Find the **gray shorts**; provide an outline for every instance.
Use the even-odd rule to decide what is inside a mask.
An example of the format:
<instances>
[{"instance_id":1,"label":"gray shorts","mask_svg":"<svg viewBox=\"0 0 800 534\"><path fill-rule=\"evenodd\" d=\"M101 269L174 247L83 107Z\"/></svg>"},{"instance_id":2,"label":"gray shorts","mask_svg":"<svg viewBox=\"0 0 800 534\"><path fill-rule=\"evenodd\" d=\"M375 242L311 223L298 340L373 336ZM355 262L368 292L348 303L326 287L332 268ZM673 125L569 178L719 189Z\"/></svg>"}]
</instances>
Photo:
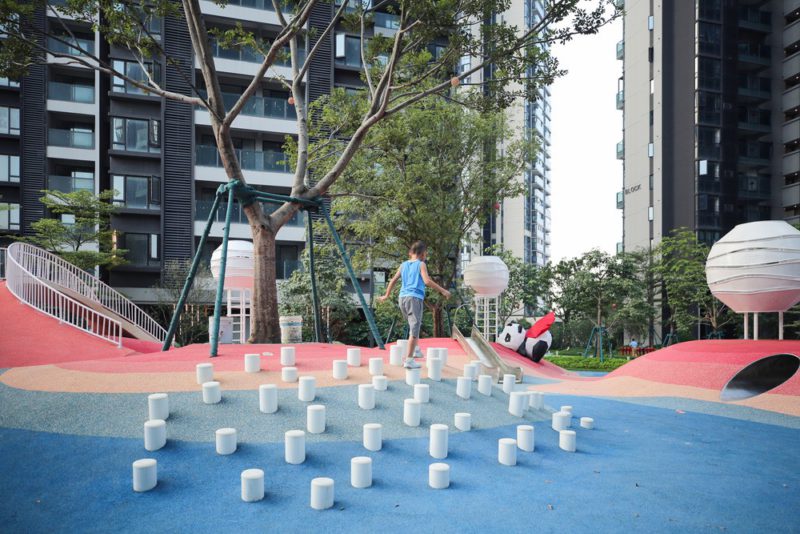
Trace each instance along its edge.
<instances>
[{"instance_id":1,"label":"gray shorts","mask_svg":"<svg viewBox=\"0 0 800 534\"><path fill-rule=\"evenodd\" d=\"M405 296L399 298L399 306L401 311L407 318L409 326L409 336L412 337L419 338L421 324L423 312L423 300L412 296Z\"/></svg>"}]
</instances>

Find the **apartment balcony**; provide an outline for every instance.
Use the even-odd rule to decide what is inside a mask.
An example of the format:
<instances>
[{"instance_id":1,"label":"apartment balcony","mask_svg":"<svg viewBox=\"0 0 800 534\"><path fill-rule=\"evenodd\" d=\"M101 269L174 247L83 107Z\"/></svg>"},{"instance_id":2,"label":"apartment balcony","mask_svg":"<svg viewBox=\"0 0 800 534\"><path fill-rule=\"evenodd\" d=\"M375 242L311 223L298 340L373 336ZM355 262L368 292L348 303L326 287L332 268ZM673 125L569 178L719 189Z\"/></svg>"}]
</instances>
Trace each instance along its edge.
<instances>
[{"instance_id":1,"label":"apartment balcony","mask_svg":"<svg viewBox=\"0 0 800 534\"><path fill-rule=\"evenodd\" d=\"M95 97L94 85L76 84L50 81L48 84L48 96L47 107L48 111L92 115L96 114Z\"/></svg>"},{"instance_id":2,"label":"apartment balcony","mask_svg":"<svg viewBox=\"0 0 800 534\"><path fill-rule=\"evenodd\" d=\"M794 206L800 203L800 182L789 185L782 187L782 206L786 207L790 206Z\"/></svg>"},{"instance_id":3,"label":"apartment balcony","mask_svg":"<svg viewBox=\"0 0 800 534\"><path fill-rule=\"evenodd\" d=\"M49 175L47 189L68 193L80 191L88 191L94 193L95 189L94 184L94 179L90 178L70 176Z\"/></svg>"},{"instance_id":4,"label":"apartment balcony","mask_svg":"<svg viewBox=\"0 0 800 534\"><path fill-rule=\"evenodd\" d=\"M616 94L616 109L619 110L623 110L624 108L624 90L619 90Z\"/></svg>"},{"instance_id":5,"label":"apartment balcony","mask_svg":"<svg viewBox=\"0 0 800 534\"><path fill-rule=\"evenodd\" d=\"M230 1L223 7L212 1L206 0L201 0L200 5L202 13L211 16L236 20L244 20L257 21L262 24L267 24L276 26L280 26L280 22L272 4L272 0L236 0ZM284 9L283 15L289 21L293 18L289 10Z\"/></svg>"},{"instance_id":6,"label":"apartment balcony","mask_svg":"<svg viewBox=\"0 0 800 534\"><path fill-rule=\"evenodd\" d=\"M264 57L259 53L246 47L239 50L225 49L219 47L216 43L212 43L212 52L217 71L251 77L256 75ZM267 70L266 77L291 79L291 63L287 59L277 61ZM301 48L300 55L301 63L305 61L306 51ZM200 68L199 61L195 58L195 68Z\"/></svg>"},{"instance_id":7,"label":"apartment balcony","mask_svg":"<svg viewBox=\"0 0 800 534\"><path fill-rule=\"evenodd\" d=\"M793 82L800 79L800 52L798 52L783 61L782 73L784 81Z\"/></svg>"},{"instance_id":8,"label":"apartment balcony","mask_svg":"<svg viewBox=\"0 0 800 534\"><path fill-rule=\"evenodd\" d=\"M739 117L737 127L740 131L752 133L760 135L771 133L771 126L769 112L765 113L754 113Z\"/></svg>"},{"instance_id":9,"label":"apartment balcony","mask_svg":"<svg viewBox=\"0 0 800 534\"><path fill-rule=\"evenodd\" d=\"M616 193L616 208L619 209L624 209L624 191L620 191Z\"/></svg>"},{"instance_id":10,"label":"apartment balcony","mask_svg":"<svg viewBox=\"0 0 800 534\"><path fill-rule=\"evenodd\" d=\"M266 131L288 134L297 134L296 113L294 106L290 105L286 99L270 97L254 97L248 100L241 113L233 122L233 128L262 132ZM195 110L195 123L203 125L211 125L209 113L205 109L199 108ZM223 93L223 101L226 108L230 109L238 99L239 95L228 93Z\"/></svg>"},{"instance_id":11,"label":"apartment balcony","mask_svg":"<svg viewBox=\"0 0 800 534\"><path fill-rule=\"evenodd\" d=\"M625 45L624 40L620 40L616 45L616 59L618 60L622 60L624 59L624 55Z\"/></svg>"},{"instance_id":12,"label":"apartment balcony","mask_svg":"<svg viewBox=\"0 0 800 534\"><path fill-rule=\"evenodd\" d=\"M800 40L800 20L793 23L785 28L783 32L783 36L782 43L785 48L796 43Z\"/></svg>"},{"instance_id":13,"label":"apartment balcony","mask_svg":"<svg viewBox=\"0 0 800 534\"><path fill-rule=\"evenodd\" d=\"M616 159L620 160L624 160L624 141L621 141L616 144Z\"/></svg>"},{"instance_id":14,"label":"apartment balcony","mask_svg":"<svg viewBox=\"0 0 800 534\"><path fill-rule=\"evenodd\" d=\"M276 239L282 241L301 242L305 241L305 212L297 212L294 217L279 230ZM251 239L252 237L246 215L240 205L236 203L233 208L230 231L230 238L237 239ZM202 235L204 228L214 201L197 201L195 208L195 220L194 229L195 235ZM227 203L221 203L214 217L210 237L222 237L227 207ZM263 203L264 209L268 214L278 208L277 204Z\"/></svg>"},{"instance_id":15,"label":"apartment balcony","mask_svg":"<svg viewBox=\"0 0 800 534\"><path fill-rule=\"evenodd\" d=\"M738 188L737 193L739 198L747 199L768 200L771 198L771 190L768 176L740 176L738 180Z\"/></svg>"},{"instance_id":16,"label":"apartment balcony","mask_svg":"<svg viewBox=\"0 0 800 534\"><path fill-rule=\"evenodd\" d=\"M782 172L783 176L790 176L798 174L800 171L800 151L795 151L784 155L782 159Z\"/></svg>"},{"instance_id":17,"label":"apartment balcony","mask_svg":"<svg viewBox=\"0 0 800 534\"><path fill-rule=\"evenodd\" d=\"M785 143L796 142L800 137L800 118L797 118L784 124L782 128L782 141L785 145Z\"/></svg>"},{"instance_id":18,"label":"apartment balcony","mask_svg":"<svg viewBox=\"0 0 800 534\"><path fill-rule=\"evenodd\" d=\"M742 7L738 14L738 25L740 28L744 28L765 33L771 33L771 14L768 12L762 11L754 7Z\"/></svg>"},{"instance_id":19,"label":"apartment balcony","mask_svg":"<svg viewBox=\"0 0 800 534\"><path fill-rule=\"evenodd\" d=\"M94 132L88 129L66 129L50 128L48 132L48 137L47 156L51 158L75 160L88 161L94 161L96 153L94 149L95 145L94 140Z\"/></svg>"},{"instance_id":20,"label":"apartment balcony","mask_svg":"<svg viewBox=\"0 0 800 534\"><path fill-rule=\"evenodd\" d=\"M697 224L699 227L712 228L718 228L720 225L720 218L718 214L698 213L697 216Z\"/></svg>"},{"instance_id":21,"label":"apartment balcony","mask_svg":"<svg viewBox=\"0 0 800 534\"><path fill-rule=\"evenodd\" d=\"M748 68L748 63L752 69L752 66L769 66L771 61L771 50L770 46L750 43L738 43L738 58L743 69L744 68Z\"/></svg>"},{"instance_id":22,"label":"apartment balcony","mask_svg":"<svg viewBox=\"0 0 800 534\"><path fill-rule=\"evenodd\" d=\"M276 151L266 151L244 150L236 150L236 152L246 180L250 185L258 185L278 187L291 187L293 182L293 175L287 161L284 153ZM227 177L222 169L222 163L216 146L197 145L195 151L195 180L223 183L227 181Z\"/></svg>"},{"instance_id":23,"label":"apartment balcony","mask_svg":"<svg viewBox=\"0 0 800 534\"><path fill-rule=\"evenodd\" d=\"M57 39L52 36L48 37L48 50L55 53L78 57L87 57L95 54L95 43L93 39L85 38L73 38L64 34ZM47 62L57 64L66 64L77 67L87 68L75 62L72 58L66 57L57 57L49 53L47 55Z\"/></svg>"}]
</instances>

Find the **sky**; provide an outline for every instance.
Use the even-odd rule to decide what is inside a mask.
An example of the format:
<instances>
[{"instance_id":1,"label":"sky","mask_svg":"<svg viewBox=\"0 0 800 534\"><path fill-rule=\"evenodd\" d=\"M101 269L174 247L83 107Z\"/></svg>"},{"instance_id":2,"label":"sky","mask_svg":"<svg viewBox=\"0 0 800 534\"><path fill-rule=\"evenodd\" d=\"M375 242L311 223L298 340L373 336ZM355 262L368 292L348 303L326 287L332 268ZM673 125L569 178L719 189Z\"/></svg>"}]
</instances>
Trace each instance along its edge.
<instances>
[{"instance_id":1,"label":"sky","mask_svg":"<svg viewBox=\"0 0 800 534\"><path fill-rule=\"evenodd\" d=\"M622 240L622 225L621 210L616 210L615 195L622 185L622 163L616 159L615 146L622 137L622 113L615 108L617 81L622 72L622 63L615 58L615 45L622 37L622 23L621 19L605 27L597 35L576 37L572 41L553 48L561 66L569 72L551 86L551 208L551 261L577 256L593 248L598 248L610 253L615 252L617 242Z\"/></svg>"}]
</instances>

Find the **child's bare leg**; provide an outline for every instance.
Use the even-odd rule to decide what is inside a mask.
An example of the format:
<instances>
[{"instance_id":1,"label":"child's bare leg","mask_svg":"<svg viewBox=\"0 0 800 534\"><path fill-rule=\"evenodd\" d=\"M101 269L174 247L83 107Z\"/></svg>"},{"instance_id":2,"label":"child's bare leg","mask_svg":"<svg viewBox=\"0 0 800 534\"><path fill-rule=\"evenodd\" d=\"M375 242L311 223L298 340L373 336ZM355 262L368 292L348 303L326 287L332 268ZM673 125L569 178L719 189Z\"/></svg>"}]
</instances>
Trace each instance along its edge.
<instances>
[{"instance_id":1,"label":"child's bare leg","mask_svg":"<svg viewBox=\"0 0 800 534\"><path fill-rule=\"evenodd\" d=\"M418 338L410 335L408 339L408 343L405 358L406 361L412 359L414 353L418 343Z\"/></svg>"}]
</instances>

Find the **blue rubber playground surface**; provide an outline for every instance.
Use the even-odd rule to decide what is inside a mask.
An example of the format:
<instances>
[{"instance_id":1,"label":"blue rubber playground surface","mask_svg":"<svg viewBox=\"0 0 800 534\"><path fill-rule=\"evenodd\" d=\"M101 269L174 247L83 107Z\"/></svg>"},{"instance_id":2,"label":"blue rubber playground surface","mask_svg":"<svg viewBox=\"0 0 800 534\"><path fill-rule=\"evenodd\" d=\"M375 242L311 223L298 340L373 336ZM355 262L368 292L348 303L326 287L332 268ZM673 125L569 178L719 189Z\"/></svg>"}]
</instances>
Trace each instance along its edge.
<instances>
[{"instance_id":1,"label":"blue rubber playground surface","mask_svg":"<svg viewBox=\"0 0 800 534\"><path fill-rule=\"evenodd\" d=\"M283 460L283 431L305 426L304 407L292 389L281 392L279 412L263 415L248 402L256 392L232 392L219 406L202 405L196 393L172 394L167 446L156 452L145 452L140 434L146 411L146 394L99 395L32 392L2 386L0 412L0 524L3 532L374 532L382 530L400 532L800 532L800 418L731 405L721 412L717 404L673 398L639 400L545 395L548 410L529 412L523 420L507 414L507 396L497 387L491 399L474 394L468 402L453 396L454 382L431 383L431 405L424 405L422 425L414 430L402 425L402 398L410 396L410 386L393 381L373 414L355 406L355 387L318 388L319 401L328 405L328 433L307 436L307 459L302 465L288 465ZM448 464L451 468L451 488L433 491L427 484L428 465L436 461L428 455L428 425L438 422L450 424ZM497 439L515 436L517 423L535 426L535 452L518 451L518 464L510 468L497 462ZM572 454L558 449L558 434L550 428L550 412L562 405L573 405L578 451ZM158 487L139 494L131 490L131 461L146 457L158 459ZM212 429L234 416L241 431L238 451L229 457L215 454ZM256 503L241 502L239 474L250 467L265 470L265 499ZM310 479L321 476L335 479L335 502L332 509L317 512L309 507ZM361 490L350 487L350 458L365 455L373 458L373 487ZM371 420L384 423L384 446L380 452L368 452L361 444L361 423ZM454 411L473 412L474 430L459 433L451 424ZM578 428L577 417L593 416L595 430Z\"/></svg>"}]
</instances>

